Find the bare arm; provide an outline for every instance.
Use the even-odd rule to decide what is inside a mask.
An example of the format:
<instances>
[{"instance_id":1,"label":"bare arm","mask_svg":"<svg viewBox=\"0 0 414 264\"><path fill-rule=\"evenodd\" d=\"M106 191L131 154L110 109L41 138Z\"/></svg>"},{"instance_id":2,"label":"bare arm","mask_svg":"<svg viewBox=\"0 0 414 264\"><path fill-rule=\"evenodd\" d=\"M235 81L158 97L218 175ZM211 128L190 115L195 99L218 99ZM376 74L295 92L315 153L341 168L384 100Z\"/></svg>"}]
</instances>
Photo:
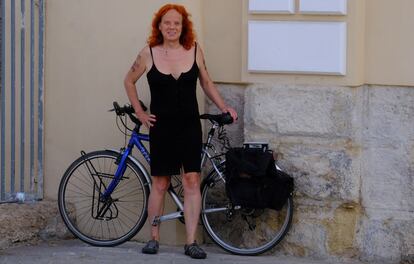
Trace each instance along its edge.
<instances>
[{"instance_id":1,"label":"bare arm","mask_svg":"<svg viewBox=\"0 0 414 264\"><path fill-rule=\"evenodd\" d=\"M153 125L152 123L156 121L154 115L150 115L144 112L140 104L137 90L135 85L138 79L145 73L146 69L146 61L148 58L149 48L147 47L140 51L137 57L134 61L130 69L126 75L124 79L124 85L128 97L130 102L134 109L137 117L147 128Z\"/></svg>"},{"instance_id":2,"label":"bare arm","mask_svg":"<svg viewBox=\"0 0 414 264\"><path fill-rule=\"evenodd\" d=\"M197 44L197 64L199 67L199 75L200 83L205 93L223 113L229 112L234 120L237 120L237 112L231 107L227 106L220 94L218 90L211 79L208 73L204 58L203 50Z\"/></svg>"}]
</instances>

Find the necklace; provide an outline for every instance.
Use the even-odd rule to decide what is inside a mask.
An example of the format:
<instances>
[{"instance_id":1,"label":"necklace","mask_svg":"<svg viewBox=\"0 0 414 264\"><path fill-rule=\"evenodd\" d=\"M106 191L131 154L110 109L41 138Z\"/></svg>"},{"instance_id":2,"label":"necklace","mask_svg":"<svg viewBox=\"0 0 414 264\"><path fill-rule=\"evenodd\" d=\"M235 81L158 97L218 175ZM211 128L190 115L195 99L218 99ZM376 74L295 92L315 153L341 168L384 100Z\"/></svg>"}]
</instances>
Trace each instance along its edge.
<instances>
[{"instance_id":1,"label":"necklace","mask_svg":"<svg viewBox=\"0 0 414 264\"><path fill-rule=\"evenodd\" d=\"M165 56L168 56L169 54L169 53L173 54L181 47L179 46L175 48L173 48L161 47ZM170 49L170 52L169 51Z\"/></svg>"}]
</instances>

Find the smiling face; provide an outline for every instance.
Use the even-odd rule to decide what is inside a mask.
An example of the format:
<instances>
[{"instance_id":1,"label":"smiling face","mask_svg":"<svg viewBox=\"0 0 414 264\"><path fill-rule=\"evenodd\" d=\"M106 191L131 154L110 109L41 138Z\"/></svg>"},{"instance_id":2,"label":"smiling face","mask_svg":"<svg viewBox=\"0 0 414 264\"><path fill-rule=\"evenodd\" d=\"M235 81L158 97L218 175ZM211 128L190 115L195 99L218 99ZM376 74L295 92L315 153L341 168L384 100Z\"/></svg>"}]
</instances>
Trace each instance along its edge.
<instances>
[{"instance_id":1,"label":"smiling face","mask_svg":"<svg viewBox=\"0 0 414 264\"><path fill-rule=\"evenodd\" d=\"M182 20L183 20L182 16L179 12L174 9L171 9L163 16L160 23L159 24L159 29L164 39L164 41L179 41L180 35L181 37L182 27Z\"/></svg>"}]
</instances>

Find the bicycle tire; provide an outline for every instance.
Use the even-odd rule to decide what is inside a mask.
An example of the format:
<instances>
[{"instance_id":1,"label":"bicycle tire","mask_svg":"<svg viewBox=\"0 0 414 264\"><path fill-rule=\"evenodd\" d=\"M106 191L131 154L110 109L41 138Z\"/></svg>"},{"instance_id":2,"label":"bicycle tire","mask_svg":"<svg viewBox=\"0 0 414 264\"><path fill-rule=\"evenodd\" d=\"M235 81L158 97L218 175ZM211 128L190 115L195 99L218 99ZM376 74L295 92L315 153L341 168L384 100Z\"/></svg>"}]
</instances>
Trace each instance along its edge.
<instances>
[{"instance_id":1,"label":"bicycle tire","mask_svg":"<svg viewBox=\"0 0 414 264\"><path fill-rule=\"evenodd\" d=\"M108 207L104 215L98 217L97 211L100 203L99 195L106 187L112 179L118 166L116 164L119 154L108 150L90 152L80 157L71 164L62 177L59 188L58 197L58 204L60 213L65 224L72 233L81 240L93 246L115 246L125 242L132 238L142 228L147 218L147 208L149 192L148 184L142 172L129 158L126 163L126 169L120 182L111 195L113 202Z\"/></svg>"},{"instance_id":2,"label":"bicycle tire","mask_svg":"<svg viewBox=\"0 0 414 264\"><path fill-rule=\"evenodd\" d=\"M202 212L201 216L204 227L208 235L215 243L228 252L238 255L247 255L249 256L258 255L270 250L278 244L285 236L288 232L292 223L293 211L293 200L291 196L288 199L282 210L278 211L270 209L251 209L245 208L231 210L230 201L227 196L225 190L225 181L221 179L214 168L205 179L202 184ZM211 209L226 208L228 209L216 212L205 213L205 210ZM224 175L224 161L218 168Z\"/></svg>"}]
</instances>

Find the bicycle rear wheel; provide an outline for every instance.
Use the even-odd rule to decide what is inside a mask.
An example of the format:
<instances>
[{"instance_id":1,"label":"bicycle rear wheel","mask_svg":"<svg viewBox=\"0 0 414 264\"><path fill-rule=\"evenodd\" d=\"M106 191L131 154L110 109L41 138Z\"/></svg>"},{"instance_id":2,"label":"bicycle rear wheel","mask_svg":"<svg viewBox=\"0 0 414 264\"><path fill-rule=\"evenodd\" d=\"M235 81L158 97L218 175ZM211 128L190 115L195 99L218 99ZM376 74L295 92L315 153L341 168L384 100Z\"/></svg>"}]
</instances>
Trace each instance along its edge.
<instances>
[{"instance_id":1,"label":"bicycle rear wheel","mask_svg":"<svg viewBox=\"0 0 414 264\"><path fill-rule=\"evenodd\" d=\"M131 160L127 160L125 171L121 180L111 195L110 203L99 198L114 177L115 172L118 166L117 161L119 154L114 152L106 151L97 151L86 154L74 161L66 171L60 183L58 197L58 202L60 213L69 230L77 237L83 241L95 246L114 246L122 243L133 237L143 226L147 217L147 206L149 191L148 185L143 173Z\"/></svg>"},{"instance_id":2,"label":"bicycle rear wheel","mask_svg":"<svg viewBox=\"0 0 414 264\"><path fill-rule=\"evenodd\" d=\"M282 240L289 230L292 221L293 211L293 201L290 196L282 210L278 211L270 209L253 209L247 208L233 209L225 191L225 181L213 170L203 183L202 192L202 219L205 229L212 240L225 250L234 254L241 255L256 255L261 254L269 250L275 246ZM221 172L224 172L224 163L219 168Z\"/></svg>"}]
</instances>

